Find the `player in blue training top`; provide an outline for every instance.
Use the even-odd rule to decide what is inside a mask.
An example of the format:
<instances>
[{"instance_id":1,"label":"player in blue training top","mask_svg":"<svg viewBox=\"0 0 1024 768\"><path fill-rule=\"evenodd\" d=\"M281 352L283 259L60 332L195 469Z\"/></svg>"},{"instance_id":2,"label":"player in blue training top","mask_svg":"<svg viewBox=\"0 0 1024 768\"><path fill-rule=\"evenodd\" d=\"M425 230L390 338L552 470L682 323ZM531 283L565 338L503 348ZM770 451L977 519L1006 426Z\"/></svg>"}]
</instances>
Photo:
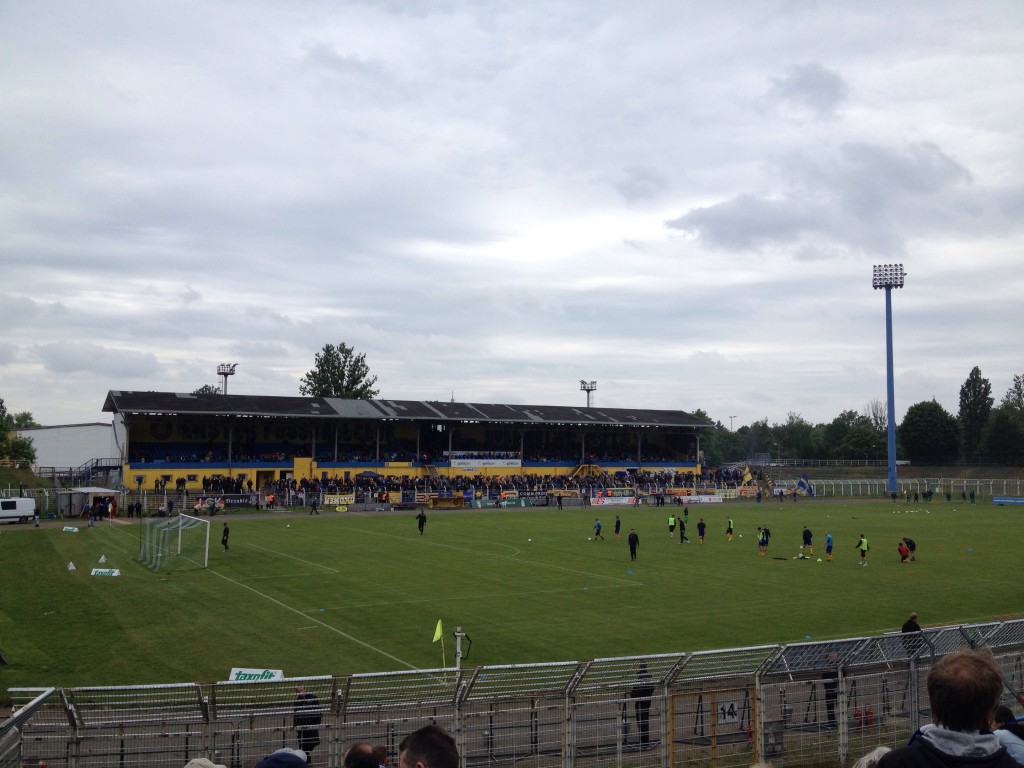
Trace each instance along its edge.
<instances>
[{"instance_id":1,"label":"player in blue training top","mask_svg":"<svg viewBox=\"0 0 1024 768\"><path fill-rule=\"evenodd\" d=\"M826 553L826 558L828 561L832 561L833 541L833 537L829 531L826 531L825 538Z\"/></svg>"},{"instance_id":2,"label":"player in blue training top","mask_svg":"<svg viewBox=\"0 0 1024 768\"><path fill-rule=\"evenodd\" d=\"M594 537L596 541L596 539L605 540L601 532L602 526L601 522L599 518L595 518L594 527Z\"/></svg>"}]
</instances>

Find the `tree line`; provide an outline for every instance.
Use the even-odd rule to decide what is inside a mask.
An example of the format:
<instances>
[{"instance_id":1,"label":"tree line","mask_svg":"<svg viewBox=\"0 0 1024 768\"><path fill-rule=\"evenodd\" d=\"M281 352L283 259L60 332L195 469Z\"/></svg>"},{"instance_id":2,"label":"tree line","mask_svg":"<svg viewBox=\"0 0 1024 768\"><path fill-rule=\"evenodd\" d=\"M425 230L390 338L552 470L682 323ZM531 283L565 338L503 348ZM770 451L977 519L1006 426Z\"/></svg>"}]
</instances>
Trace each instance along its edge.
<instances>
[{"instance_id":1,"label":"tree line","mask_svg":"<svg viewBox=\"0 0 1024 768\"><path fill-rule=\"evenodd\" d=\"M960 389L958 414L952 415L934 399L911 405L897 427L897 458L921 465L985 464L1024 467L1024 375L1014 375L1012 384L996 407L991 382L983 377L979 367L975 366ZM701 444L708 463L713 465L744 460L755 454L768 454L772 460L851 460L880 461L887 458L887 409L881 401L873 400L861 411L845 410L829 423L811 424L798 413L790 412L785 423L770 424L764 419L732 431L700 409L695 414L714 423L715 428L702 436Z\"/></svg>"}]
</instances>

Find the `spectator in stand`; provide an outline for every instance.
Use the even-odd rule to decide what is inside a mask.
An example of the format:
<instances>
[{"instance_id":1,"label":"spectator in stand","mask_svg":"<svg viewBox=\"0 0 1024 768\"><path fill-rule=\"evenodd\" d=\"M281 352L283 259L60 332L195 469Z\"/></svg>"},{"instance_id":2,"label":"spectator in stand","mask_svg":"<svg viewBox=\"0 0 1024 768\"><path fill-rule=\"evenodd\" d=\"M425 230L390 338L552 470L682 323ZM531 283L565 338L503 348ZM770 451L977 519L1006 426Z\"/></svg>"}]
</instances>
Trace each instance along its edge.
<instances>
[{"instance_id":1,"label":"spectator in stand","mask_svg":"<svg viewBox=\"0 0 1024 768\"><path fill-rule=\"evenodd\" d=\"M1002 670L994 658L986 652L967 650L949 654L938 661L930 670L927 677L927 688L934 723L923 726L913 734L907 746L892 750L879 760L879 768L930 768L937 765L946 768L1021 768L994 734L989 730L1003 690Z\"/></svg>"},{"instance_id":2,"label":"spectator in stand","mask_svg":"<svg viewBox=\"0 0 1024 768\"><path fill-rule=\"evenodd\" d=\"M404 738L399 745L399 768L459 768L460 758L454 739L442 728L436 725L427 725Z\"/></svg>"},{"instance_id":3,"label":"spectator in stand","mask_svg":"<svg viewBox=\"0 0 1024 768\"><path fill-rule=\"evenodd\" d=\"M1012 758L1024 765L1024 726L1018 723L1011 709L1005 706L999 706L994 714L992 726L993 732Z\"/></svg>"},{"instance_id":4,"label":"spectator in stand","mask_svg":"<svg viewBox=\"0 0 1024 768\"><path fill-rule=\"evenodd\" d=\"M379 764L373 745L367 742L359 741L354 743L348 747L343 756L343 764L344 768L378 768Z\"/></svg>"},{"instance_id":5,"label":"spectator in stand","mask_svg":"<svg viewBox=\"0 0 1024 768\"><path fill-rule=\"evenodd\" d=\"M308 764L308 758L306 753L302 749L281 748L270 754L258 763L254 768L305 768Z\"/></svg>"}]
</instances>

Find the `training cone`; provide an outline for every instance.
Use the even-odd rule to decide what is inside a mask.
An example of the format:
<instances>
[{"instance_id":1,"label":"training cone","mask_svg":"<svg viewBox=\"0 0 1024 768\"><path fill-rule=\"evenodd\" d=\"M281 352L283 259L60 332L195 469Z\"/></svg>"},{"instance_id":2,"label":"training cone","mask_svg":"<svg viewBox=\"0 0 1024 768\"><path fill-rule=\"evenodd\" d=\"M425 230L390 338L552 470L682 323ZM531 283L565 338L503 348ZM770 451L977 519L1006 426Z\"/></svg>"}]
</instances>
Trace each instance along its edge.
<instances>
[{"instance_id":1,"label":"training cone","mask_svg":"<svg viewBox=\"0 0 1024 768\"><path fill-rule=\"evenodd\" d=\"M98 562L100 563L104 563L106 562L106 558L105 555L101 555L101 556Z\"/></svg>"},{"instance_id":2,"label":"training cone","mask_svg":"<svg viewBox=\"0 0 1024 768\"><path fill-rule=\"evenodd\" d=\"M73 562L69 562L67 566L67 570L69 571L73 571L77 570L76 567Z\"/></svg>"}]
</instances>

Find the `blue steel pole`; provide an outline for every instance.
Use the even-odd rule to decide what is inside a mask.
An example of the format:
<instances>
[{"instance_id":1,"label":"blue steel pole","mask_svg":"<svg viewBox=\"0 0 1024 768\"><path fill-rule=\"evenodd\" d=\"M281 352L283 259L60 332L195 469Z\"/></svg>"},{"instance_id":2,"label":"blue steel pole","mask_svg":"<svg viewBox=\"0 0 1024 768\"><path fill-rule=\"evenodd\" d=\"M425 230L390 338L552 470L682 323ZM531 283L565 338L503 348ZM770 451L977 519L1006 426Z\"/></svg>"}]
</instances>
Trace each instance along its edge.
<instances>
[{"instance_id":1,"label":"blue steel pole","mask_svg":"<svg viewBox=\"0 0 1024 768\"><path fill-rule=\"evenodd\" d=\"M897 491L896 459L896 431L894 393L894 374L893 355L891 286L885 286L886 306L886 333L887 355L887 412L888 428L887 432L888 440L888 490L891 494Z\"/></svg>"}]
</instances>

